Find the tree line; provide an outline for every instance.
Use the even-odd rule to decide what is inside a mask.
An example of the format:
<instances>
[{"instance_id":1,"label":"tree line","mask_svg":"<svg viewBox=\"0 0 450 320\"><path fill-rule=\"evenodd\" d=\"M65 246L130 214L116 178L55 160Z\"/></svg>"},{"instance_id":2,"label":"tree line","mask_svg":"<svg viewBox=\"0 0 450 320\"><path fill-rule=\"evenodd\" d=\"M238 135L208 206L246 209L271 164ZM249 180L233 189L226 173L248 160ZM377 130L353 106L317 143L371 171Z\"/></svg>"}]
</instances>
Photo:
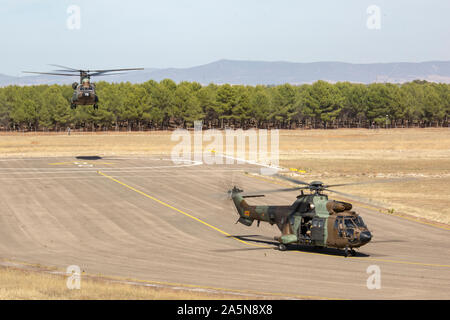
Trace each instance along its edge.
<instances>
[{"instance_id":1,"label":"tree line","mask_svg":"<svg viewBox=\"0 0 450 320\"><path fill-rule=\"evenodd\" d=\"M195 120L202 120L205 128L277 128L282 129L305 128L332 128L411 127L448 126L448 118L450 107L450 85L417 80L399 85L387 83L360 84L341 82L333 84L323 81L318 81L312 84L267 86L221 85L211 84L204 86L196 82L182 82L178 84L168 78L159 82L151 80L141 84L96 82L96 91L100 101L98 110L94 110L92 106L79 106L73 111L69 106L73 90L70 85L11 86L0 88L0 130L44 131L64 130L68 128L84 130L154 130L192 127Z\"/></svg>"}]
</instances>

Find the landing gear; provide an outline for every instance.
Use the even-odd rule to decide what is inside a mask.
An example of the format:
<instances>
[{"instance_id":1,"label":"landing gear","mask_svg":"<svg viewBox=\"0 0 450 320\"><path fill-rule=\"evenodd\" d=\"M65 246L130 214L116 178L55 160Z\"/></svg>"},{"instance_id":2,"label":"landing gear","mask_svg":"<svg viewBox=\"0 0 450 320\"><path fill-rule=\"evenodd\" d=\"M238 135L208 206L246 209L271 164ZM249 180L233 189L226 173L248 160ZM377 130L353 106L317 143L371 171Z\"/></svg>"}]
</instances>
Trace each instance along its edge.
<instances>
[{"instance_id":1,"label":"landing gear","mask_svg":"<svg viewBox=\"0 0 450 320\"><path fill-rule=\"evenodd\" d=\"M93 106L94 110L98 110L98 104L94 104Z\"/></svg>"},{"instance_id":2,"label":"landing gear","mask_svg":"<svg viewBox=\"0 0 450 320\"><path fill-rule=\"evenodd\" d=\"M280 243L278 246L279 251L286 251L287 248L285 244Z\"/></svg>"},{"instance_id":3,"label":"landing gear","mask_svg":"<svg viewBox=\"0 0 450 320\"><path fill-rule=\"evenodd\" d=\"M354 256L356 255L356 251L353 248L345 247L344 252L344 256L346 257L350 256L348 255Z\"/></svg>"},{"instance_id":4,"label":"landing gear","mask_svg":"<svg viewBox=\"0 0 450 320\"><path fill-rule=\"evenodd\" d=\"M72 110L76 108L76 104L72 103L71 103L70 107Z\"/></svg>"}]
</instances>

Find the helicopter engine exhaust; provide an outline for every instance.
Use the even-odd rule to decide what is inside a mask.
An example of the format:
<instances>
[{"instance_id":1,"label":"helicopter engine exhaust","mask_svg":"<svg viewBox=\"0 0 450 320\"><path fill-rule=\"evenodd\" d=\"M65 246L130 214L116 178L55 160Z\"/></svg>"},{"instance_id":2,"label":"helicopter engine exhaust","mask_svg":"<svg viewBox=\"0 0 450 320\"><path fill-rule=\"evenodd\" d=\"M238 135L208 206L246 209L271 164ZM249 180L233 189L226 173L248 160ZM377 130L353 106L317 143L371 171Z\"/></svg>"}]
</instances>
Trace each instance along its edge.
<instances>
[{"instance_id":1,"label":"helicopter engine exhaust","mask_svg":"<svg viewBox=\"0 0 450 320\"><path fill-rule=\"evenodd\" d=\"M348 211L352 209L352 204L346 202L338 201L328 201L326 205L328 212L332 213L336 213L346 211Z\"/></svg>"}]
</instances>

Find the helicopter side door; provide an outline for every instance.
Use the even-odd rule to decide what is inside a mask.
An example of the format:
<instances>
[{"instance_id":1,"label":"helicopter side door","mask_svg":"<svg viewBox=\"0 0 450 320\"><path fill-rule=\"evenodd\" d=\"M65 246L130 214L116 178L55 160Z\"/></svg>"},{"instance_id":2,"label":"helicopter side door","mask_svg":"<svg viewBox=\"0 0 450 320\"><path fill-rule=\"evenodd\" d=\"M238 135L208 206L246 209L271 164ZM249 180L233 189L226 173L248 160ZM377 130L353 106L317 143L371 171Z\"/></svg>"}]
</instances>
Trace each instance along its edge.
<instances>
[{"instance_id":1,"label":"helicopter side door","mask_svg":"<svg viewBox=\"0 0 450 320\"><path fill-rule=\"evenodd\" d=\"M320 218L316 217L312 219L311 232L311 238L317 246L318 245L325 245L324 241L325 239L325 227L326 219L324 218Z\"/></svg>"},{"instance_id":2,"label":"helicopter side door","mask_svg":"<svg viewBox=\"0 0 450 320\"><path fill-rule=\"evenodd\" d=\"M332 244L335 246L339 247L343 247L347 245L346 229L345 226L344 221L344 217L342 216L337 216L334 221L333 234L330 240L332 239Z\"/></svg>"},{"instance_id":3,"label":"helicopter side door","mask_svg":"<svg viewBox=\"0 0 450 320\"><path fill-rule=\"evenodd\" d=\"M337 231L338 237L343 238L345 237L345 230L344 226L343 217L342 216L338 216L335 221L335 229L337 229Z\"/></svg>"}]
</instances>

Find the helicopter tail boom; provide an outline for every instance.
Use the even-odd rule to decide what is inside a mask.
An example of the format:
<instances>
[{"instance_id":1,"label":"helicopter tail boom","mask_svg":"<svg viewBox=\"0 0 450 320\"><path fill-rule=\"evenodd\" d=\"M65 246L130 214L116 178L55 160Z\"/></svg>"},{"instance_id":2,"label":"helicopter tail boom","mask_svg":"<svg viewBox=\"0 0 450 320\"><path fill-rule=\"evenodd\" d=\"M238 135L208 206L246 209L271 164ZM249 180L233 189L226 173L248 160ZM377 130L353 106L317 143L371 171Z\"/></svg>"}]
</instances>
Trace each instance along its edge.
<instances>
[{"instance_id":1,"label":"helicopter tail boom","mask_svg":"<svg viewBox=\"0 0 450 320\"><path fill-rule=\"evenodd\" d=\"M230 190L231 197L239 215L239 218L237 222L241 223L247 226L251 226L254 220L267 222L272 223L271 219L271 215L269 215L269 206L257 206L249 205L245 199L248 198L261 197L264 195L248 195L242 194L243 190L241 190L235 186L232 190Z\"/></svg>"}]
</instances>

